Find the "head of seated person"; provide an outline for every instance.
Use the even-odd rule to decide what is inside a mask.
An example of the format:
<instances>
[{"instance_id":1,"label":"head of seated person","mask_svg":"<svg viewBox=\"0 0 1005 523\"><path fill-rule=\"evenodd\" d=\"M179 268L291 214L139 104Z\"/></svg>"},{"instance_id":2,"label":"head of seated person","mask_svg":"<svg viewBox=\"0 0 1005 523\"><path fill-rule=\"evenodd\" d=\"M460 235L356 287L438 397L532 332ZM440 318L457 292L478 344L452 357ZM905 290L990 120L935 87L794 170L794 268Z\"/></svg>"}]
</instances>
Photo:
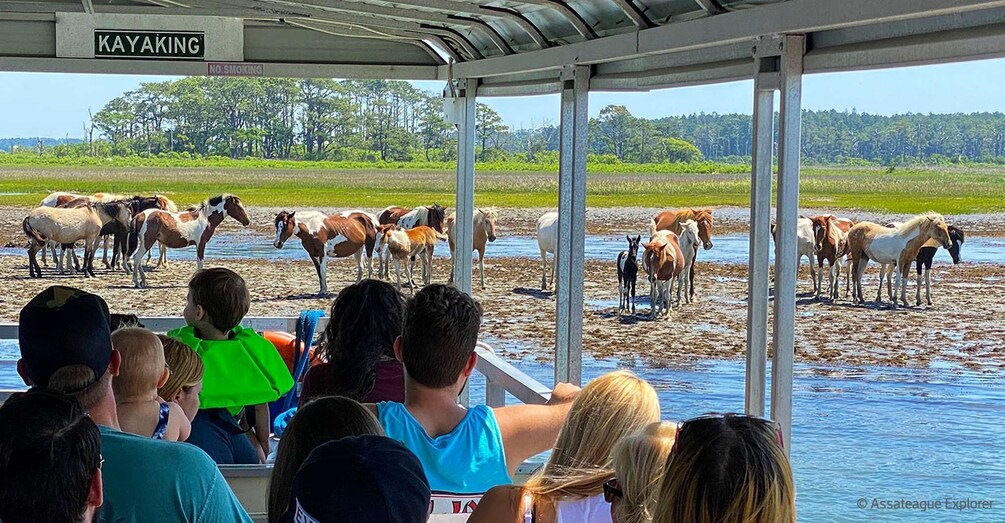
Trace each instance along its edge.
<instances>
[{"instance_id":1,"label":"head of seated person","mask_svg":"<svg viewBox=\"0 0 1005 523\"><path fill-rule=\"evenodd\" d=\"M92 522L103 501L101 473L101 442L99 430L76 399L51 390L35 387L26 392L13 394L0 408L0 516L0 520L9 523L50 521L69 522Z\"/></svg>"},{"instance_id":2,"label":"head of seated person","mask_svg":"<svg viewBox=\"0 0 1005 523\"><path fill-rule=\"evenodd\" d=\"M305 403L313 398L330 395L345 396L361 402L402 401L404 394L403 372L400 363L395 360L394 342L401 334L404 303L401 295L395 287L387 282L369 279L349 286L341 290L331 306L329 321L319 338L316 354L327 363L311 369L304 380L301 403Z\"/></svg>"},{"instance_id":3,"label":"head of seated person","mask_svg":"<svg viewBox=\"0 0 1005 523\"><path fill-rule=\"evenodd\" d=\"M603 484L614 476L611 461L611 454L615 444L623 438L638 432L648 425L660 421L660 408L657 393L647 382L628 371L620 370L598 377L585 386L574 402L561 430L550 458L541 471L528 481L527 488L537 496L549 497L553 500L591 498L605 511L610 508L602 503Z\"/></svg>"},{"instance_id":4,"label":"head of seated person","mask_svg":"<svg viewBox=\"0 0 1005 523\"><path fill-rule=\"evenodd\" d=\"M141 399L154 401L158 396L158 388L166 382L171 372L166 363L163 346L159 338L153 333L145 329L134 327L126 327L112 333L113 346L120 353L122 362L119 373L113 380L113 389L117 402Z\"/></svg>"},{"instance_id":5,"label":"head of seated person","mask_svg":"<svg viewBox=\"0 0 1005 523\"><path fill-rule=\"evenodd\" d=\"M477 360L475 352L482 315L482 308L475 299L451 286L434 284L425 287L414 295L405 306L401 336L395 343L396 354L403 363L406 370L406 386L421 394L425 390L439 390L456 397L474 369Z\"/></svg>"},{"instance_id":6,"label":"head of seated person","mask_svg":"<svg viewBox=\"0 0 1005 523\"><path fill-rule=\"evenodd\" d=\"M229 340L231 330L238 326L250 308L250 295L245 282L240 275L229 269L217 267L197 271L189 281L188 290L183 316L187 324L193 327L197 338L211 340Z\"/></svg>"},{"instance_id":7,"label":"head of seated person","mask_svg":"<svg viewBox=\"0 0 1005 523\"><path fill-rule=\"evenodd\" d=\"M288 425L278 446L276 458L269 489L269 522L276 522L287 509L290 501L290 493L295 474L312 450L324 443L348 436L377 435L383 436L384 432L374 415L360 404L349 398L332 396L318 398L306 404L298 410Z\"/></svg>"},{"instance_id":8,"label":"head of seated person","mask_svg":"<svg viewBox=\"0 0 1005 523\"><path fill-rule=\"evenodd\" d=\"M427 521L431 493L421 465L418 460L404 445L387 437L370 435L346 437L320 445L309 454L293 480L288 510L280 521L284 523L333 523L347 521L375 523L418 523Z\"/></svg>"},{"instance_id":9,"label":"head of seated person","mask_svg":"<svg viewBox=\"0 0 1005 523\"><path fill-rule=\"evenodd\" d=\"M675 439L676 423L658 422L647 426L640 432L624 438L617 443L612 452L612 465L616 476L604 485L605 500L611 503L611 518L614 523L651 523L658 499L659 489L666 467L666 463Z\"/></svg>"},{"instance_id":10,"label":"head of seated person","mask_svg":"<svg viewBox=\"0 0 1005 523\"><path fill-rule=\"evenodd\" d=\"M176 402L182 409L189 420L193 420L199 409L200 404L199 397L202 387L202 381L204 370L202 361L198 354L191 348L178 340L162 334L157 334L164 350L165 363L171 371L167 380L158 390L158 395L166 401Z\"/></svg>"},{"instance_id":11,"label":"head of seated person","mask_svg":"<svg viewBox=\"0 0 1005 523\"><path fill-rule=\"evenodd\" d=\"M654 519L654 523L766 523L795 522L795 492L790 464L782 445L778 426L772 421L744 415L727 414L703 416L680 424L667 466Z\"/></svg>"}]
</instances>

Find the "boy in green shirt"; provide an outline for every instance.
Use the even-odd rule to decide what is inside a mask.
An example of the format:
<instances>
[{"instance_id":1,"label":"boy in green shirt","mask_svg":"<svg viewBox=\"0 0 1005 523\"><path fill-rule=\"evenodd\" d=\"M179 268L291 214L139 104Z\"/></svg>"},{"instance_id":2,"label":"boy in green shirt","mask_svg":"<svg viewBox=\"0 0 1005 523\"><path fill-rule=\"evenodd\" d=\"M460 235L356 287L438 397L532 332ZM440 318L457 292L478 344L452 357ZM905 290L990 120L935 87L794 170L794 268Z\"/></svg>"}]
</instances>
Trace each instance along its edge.
<instances>
[{"instance_id":1,"label":"boy in green shirt","mask_svg":"<svg viewBox=\"0 0 1005 523\"><path fill-rule=\"evenodd\" d=\"M254 331L240 326L241 321L250 308L250 295L243 279L236 272L223 268L199 270L190 280L186 306L182 312L188 326L167 333L189 346L201 356L204 368L203 388L200 394L200 409L192 423L192 433L187 441L203 449L219 464L264 462L269 446L270 420L268 403L276 400L293 388L294 383L283 359L272 344ZM242 411L247 412L250 426L247 431L240 426Z\"/></svg>"}]
</instances>

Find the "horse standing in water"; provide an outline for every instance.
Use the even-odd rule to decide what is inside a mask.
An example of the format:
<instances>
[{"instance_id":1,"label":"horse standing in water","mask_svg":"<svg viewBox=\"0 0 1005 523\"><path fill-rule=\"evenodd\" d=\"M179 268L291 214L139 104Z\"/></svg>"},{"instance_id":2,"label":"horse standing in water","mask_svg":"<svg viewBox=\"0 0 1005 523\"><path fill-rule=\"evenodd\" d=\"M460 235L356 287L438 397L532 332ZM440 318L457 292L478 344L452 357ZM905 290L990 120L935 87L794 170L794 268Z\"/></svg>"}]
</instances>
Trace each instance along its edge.
<instances>
[{"instance_id":1,"label":"horse standing in water","mask_svg":"<svg viewBox=\"0 0 1005 523\"><path fill-rule=\"evenodd\" d=\"M931 212L916 216L899 227L891 228L871 222L860 222L850 229L848 236L850 255L852 260L853 292L855 300L859 303L865 302L862 290L861 279L870 260L883 264L897 264L904 250L911 244L913 252L908 259L913 260L924 243L932 239L948 250L952 245L944 218L939 214ZM904 273L898 272L892 299L895 309L897 293L902 283ZM877 303L882 303L882 279L877 294ZM916 242L911 241L924 238Z\"/></svg>"},{"instance_id":2,"label":"horse standing in water","mask_svg":"<svg viewBox=\"0 0 1005 523\"><path fill-rule=\"evenodd\" d=\"M917 273L916 302L919 307L922 303L921 298L921 290L922 274L923 270L926 290L926 299L927 305L932 305L930 290L930 271L932 267L934 257L939 247L938 242L929 239L919 251L916 259ZM947 228L952 241L952 245L948 250L952 258L954 265L961 263L961 249L965 239L964 231L952 225L948 225Z\"/></svg>"},{"instance_id":3,"label":"horse standing in water","mask_svg":"<svg viewBox=\"0 0 1005 523\"><path fill-rule=\"evenodd\" d=\"M684 258L684 266L677 278L677 292L676 301L679 306L681 299L681 292L685 289L684 296L685 303L690 304L692 300L687 291L689 287L690 278L693 271L693 265L700 242L697 223L692 220L686 220L682 225L682 231L678 238L680 248Z\"/></svg>"},{"instance_id":4,"label":"horse standing in water","mask_svg":"<svg viewBox=\"0 0 1005 523\"><path fill-rule=\"evenodd\" d=\"M626 239L628 243L628 249L619 253L617 260L617 268L619 299L619 306L618 315L619 317L628 311L629 299L631 303L631 313L633 316L636 312L636 286L638 270L638 265L637 258L641 237L637 235L634 239L626 234Z\"/></svg>"},{"instance_id":5,"label":"horse standing in water","mask_svg":"<svg viewBox=\"0 0 1005 523\"><path fill-rule=\"evenodd\" d=\"M541 287L543 291L549 289L549 264L550 266L550 282L554 284L555 266L555 261L554 256L550 264L549 263L547 254L552 252L553 256L557 253L558 230L558 223L559 213L554 211L546 213L539 218L537 222L537 240L539 247L542 263L542 274Z\"/></svg>"},{"instance_id":6,"label":"horse standing in water","mask_svg":"<svg viewBox=\"0 0 1005 523\"><path fill-rule=\"evenodd\" d=\"M42 277L41 269L36 258L36 253L44 248L52 242L71 245L79 240L84 240L84 259L82 265L84 276L94 277L93 262L102 227L110 222L117 221L123 224L128 224L131 217L129 205L121 200L105 203L89 203L83 207L67 208L39 207L30 211L22 223L23 230L32 242L28 249L30 277Z\"/></svg>"},{"instance_id":7,"label":"horse standing in water","mask_svg":"<svg viewBox=\"0 0 1005 523\"><path fill-rule=\"evenodd\" d=\"M643 265L651 285L650 296L651 310L650 319L655 319L662 315L668 316L671 309L670 297L674 279L678 277L683 270L685 265L684 255L680 248L678 236L671 231L662 230L655 233L649 242L641 244L645 251L643 255Z\"/></svg>"},{"instance_id":8,"label":"horse standing in water","mask_svg":"<svg viewBox=\"0 0 1005 523\"><path fill-rule=\"evenodd\" d=\"M446 216L446 209L435 203L430 206L418 207L414 209L392 206L386 208L377 215L377 225L395 225L404 229L410 229L417 226L429 226L438 233L443 233ZM379 277L389 279L389 268L390 254L386 252L386 247L381 241L381 235L377 244L377 250L380 255L379 271Z\"/></svg>"},{"instance_id":9,"label":"horse standing in water","mask_svg":"<svg viewBox=\"0 0 1005 523\"><path fill-rule=\"evenodd\" d=\"M315 267L319 280L319 295L324 296L328 294L326 256L341 258L354 256L357 268L357 282L362 280L362 260L363 250L368 240L367 223L373 224L368 220L346 217L339 214L328 215L313 211L282 211L275 217L276 238L272 245L279 250L291 236L296 235L301 241Z\"/></svg>"},{"instance_id":10,"label":"horse standing in water","mask_svg":"<svg viewBox=\"0 0 1005 523\"><path fill-rule=\"evenodd\" d=\"M819 293L819 284L814 264L814 236L812 223L811 219L801 216L797 219L797 271L803 257L807 258L809 262L810 278L814 287L814 295ZM773 241L777 242L776 235L776 224L772 223L770 227Z\"/></svg>"},{"instance_id":11,"label":"horse standing in water","mask_svg":"<svg viewBox=\"0 0 1005 523\"><path fill-rule=\"evenodd\" d=\"M819 299L822 286L822 282L824 262L828 262L828 268L829 284L827 290L828 297L832 300L837 300L839 296L839 283L842 264L848 253L847 233L855 223L851 220L828 214L811 217L813 236L813 250L816 255L818 272L816 288L816 299ZM846 296L851 280L850 275L846 275Z\"/></svg>"},{"instance_id":12,"label":"horse standing in water","mask_svg":"<svg viewBox=\"0 0 1005 523\"><path fill-rule=\"evenodd\" d=\"M714 246L711 238L714 222L712 209L690 209L668 210L659 213L649 222L650 236L661 230L668 230L679 236L682 231L682 223L688 220L693 220L698 224L699 237L705 251L710 249ZM696 250L689 270L688 287L689 300L694 301L694 263L697 254Z\"/></svg>"},{"instance_id":13,"label":"horse standing in water","mask_svg":"<svg viewBox=\"0 0 1005 523\"><path fill-rule=\"evenodd\" d=\"M497 211L493 209L476 209L473 218L473 249L479 253L478 259L481 287L485 290L484 265L484 256L487 242L494 242L496 238L496 231ZM446 219L445 225L452 262L449 280L452 284L454 280L453 264L455 249L455 239L456 213L451 213Z\"/></svg>"},{"instance_id":14,"label":"horse standing in water","mask_svg":"<svg viewBox=\"0 0 1005 523\"><path fill-rule=\"evenodd\" d=\"M250 219L240 199L236 195L224 194L209 199L193 210L181 213L173 213L161 210L149 210L134 217L130 237L130 248L136 247L133 256L133 283L138 288L146 287L146 280L143 265L143 258L158 242L170 248L181 248L194 245L197 247L197 268L202 270L206 246L217 228L227 215L245 226L250 225Z\"/></svg>"}]
</instances>

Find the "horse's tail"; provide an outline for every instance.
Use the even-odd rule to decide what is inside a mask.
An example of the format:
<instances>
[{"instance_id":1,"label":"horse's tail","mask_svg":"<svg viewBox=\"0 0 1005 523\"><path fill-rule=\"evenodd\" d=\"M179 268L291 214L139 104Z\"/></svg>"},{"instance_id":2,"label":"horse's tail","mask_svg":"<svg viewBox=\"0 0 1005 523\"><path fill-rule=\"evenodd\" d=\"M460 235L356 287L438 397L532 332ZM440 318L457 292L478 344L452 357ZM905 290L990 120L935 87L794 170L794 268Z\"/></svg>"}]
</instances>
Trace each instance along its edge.
<instances>
[{"instance_id":1,"label":"horse's tail","mask_svg":"<svg viewBox=\"0 0 1005 523\"><path fill-rule=\"evenodd\" d=\"M30 216L26 216L22 222L22 226L23 230L28 238L33 240L41 245L45 245L47 241L39 232L34 229L30 223Z\"/></svg>"},{"instance_id":2,"label":"horse's tail","mask_svg":"<svg viewBox=\"0 0 1005 523\"><path fill-rule=\"evenodd\" d=\"M655 217L649 220L649 229L650 237L652 237L657 231L657 225Z\"/></svg>"},{"instance_id":3,"label":"horse's tail","mask_svg":"<svg viewBox=\"0 0 1005 523\"><path fill-rule=\"evenodd\" d=\"M448 241L448 237L447 234L439 232L434 229L433 228L433 232L437 240L442 241Z\"/></svg>"},{"instance_id":4,"label":"horse's tail","mask_svg":"<svg viewBox=\"0 0 1005 523\"><path fill-rule=\"evenodd\" d=\"M132 256L138 248L140 230L144 222L139 215L133 218L128 234L128 237L126 247L126 256Z\"/></svg>"}]
</instances>

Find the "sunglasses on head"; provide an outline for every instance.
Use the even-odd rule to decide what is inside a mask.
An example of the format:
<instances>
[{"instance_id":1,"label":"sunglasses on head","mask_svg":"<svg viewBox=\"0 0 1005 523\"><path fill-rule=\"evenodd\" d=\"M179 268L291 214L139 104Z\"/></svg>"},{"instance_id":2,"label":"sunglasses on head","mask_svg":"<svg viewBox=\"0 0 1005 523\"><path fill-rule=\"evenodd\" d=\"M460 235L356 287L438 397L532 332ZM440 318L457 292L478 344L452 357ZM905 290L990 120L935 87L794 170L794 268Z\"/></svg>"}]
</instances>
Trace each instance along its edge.
<instances>
[{"instance_id":1,"label":"sunglasses on head","mask_svg":"<svg viewBox=\"0 0 1005 523\"><path fill-rule=\"evenodd\" d=\"M604 498L607 503L612 503L615 499L619 499L623 497L623 492L617 478L613 478L603 484L603 488Z\"/></svg>"},{"instance_id":2,"label":"sunglasses on head","mask_svg":"<svg viewBox=\"0 0 1005 523\"><path fill-rule=\"evenodd\" d=\"M766 418L741 414L727 413L710 413L681 421L678 425L677 429L678 435L686 426L714 420L719 420L727 418L744 418L771 427L775 432L777 436L777 442L780 447L785 448L781 427L776 421Z\"/></svg>"}]
</instances>

